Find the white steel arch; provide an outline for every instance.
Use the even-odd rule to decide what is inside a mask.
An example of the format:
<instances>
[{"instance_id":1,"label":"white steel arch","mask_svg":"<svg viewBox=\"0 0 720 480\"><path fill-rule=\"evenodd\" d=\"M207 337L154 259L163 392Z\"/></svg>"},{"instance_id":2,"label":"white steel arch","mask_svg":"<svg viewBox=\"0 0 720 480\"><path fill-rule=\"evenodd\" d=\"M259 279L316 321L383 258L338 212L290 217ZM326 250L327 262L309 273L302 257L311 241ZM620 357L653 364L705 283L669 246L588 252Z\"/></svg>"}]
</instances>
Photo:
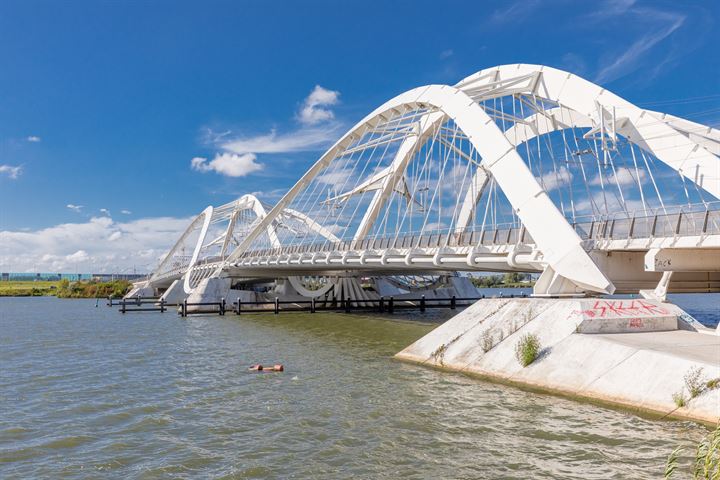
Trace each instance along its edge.
<instances>
[{"instance_id":1,"label":"white steel arch","mask_svg":"<svg viewBox=\"0 0 720 480\"><path fill-rule=\"evenodd\" d=\"M404 108L433 107L438 113L438 117L446 116L452 119L465 134L482 157L482 167L491 173L511 203L543 254L544 262L557 274L570 280L581 288L610 294L615 289L581 246L581 240L539 184L515 149L495 123L474 100L457 88L441 85L431 85L410 90L385 103L360 122L322 156L243 241L228 259L228 263L239 256L257 236L293 199L298 192L332 161L336 154L352 142L357 132L366 127L379 124L385 113Z\"/></svg>"},{"instance_id":2,"label":"white steel arch","mask_svg":"<svg viewBox=\"0 0 720 480\"><path fill-rule=\"evenodd\" d=\"M224 259L234 238L233 234L241 213L245 211L252 211L259 221L267 216L267 210L256 196L247 193L234 201L218 207L209 206L199 215L193 221L163 261L151 278L151 282L158 279L165 272L165 265L173 256L176 250L191 233L196 230L200 222L202 222L197 240L194 246L193 253L187 265L183 265L180 272L183 276L183 287L186 293L190 293L197 283L212 272L205 270L198 272L194 272L194 267L199 263L203 249L216 245L222 245L219 254L220 259ZM340 241L334 234L302 213L287 209L281 213L282 217L296 220L312 231L331 241ZM271 246L278 249L281 245L277 231L279 226L277 222L271 222L264 228ZM226 227L218 237L208 241L208 236L211 224L225 220L229 221Z\"/></svg>"},{"instance_id":3,"label":"white steel arch","mask_svg":"<svg viewBox=\"0 0 720 480\"><path fill-rule=\"evenodd\" d=\"M512 64L494 67L480 71L461 80L456 86L474 99L487 99L518 93L532 94L565 107L592 120L594 126L602 133L611 136L621 133L630 141L654 155L660 160L714 196L720 199L720 168L717 157L707 148L705 139L717 138L717 131L672 116L662 119L658 113L640 108L605 89L571 73L545 66L528 64ZM688 131L698 127L700 133L696 135L685 134L678 130L683 124Z\"/></svg>"}]
</instances>

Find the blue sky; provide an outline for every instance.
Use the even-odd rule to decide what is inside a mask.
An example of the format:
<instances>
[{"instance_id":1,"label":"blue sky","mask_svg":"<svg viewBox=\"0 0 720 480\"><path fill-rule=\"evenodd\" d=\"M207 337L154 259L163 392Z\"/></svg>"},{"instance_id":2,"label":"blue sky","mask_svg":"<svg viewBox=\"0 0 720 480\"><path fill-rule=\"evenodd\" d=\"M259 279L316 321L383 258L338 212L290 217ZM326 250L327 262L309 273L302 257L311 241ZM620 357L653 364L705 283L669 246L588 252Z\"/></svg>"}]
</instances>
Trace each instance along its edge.
<instances>
[{"instance_id":1,"label":"blue sky","mask_svg":"<svg viewBox=\"0 0 720 480\"><path fill-rule=\"evenodd\" d=\"M720 125L720 28L720 4L716 1L673 2L620 0L600 2L549 1L459 2L280 2L80 1L64 2L9 0L0 3L0 233L0 269L4 270L141 269L153 263L192 216L209 204L220 204L252 191L271 204L303 173L331 142L378 104L408 89L428 83L453 83L477 70L506 63L539 63L566 69L604 85L631 101L712 125ZM108 246L83 247L88 238Z\"/></svg>"}]
</instances>

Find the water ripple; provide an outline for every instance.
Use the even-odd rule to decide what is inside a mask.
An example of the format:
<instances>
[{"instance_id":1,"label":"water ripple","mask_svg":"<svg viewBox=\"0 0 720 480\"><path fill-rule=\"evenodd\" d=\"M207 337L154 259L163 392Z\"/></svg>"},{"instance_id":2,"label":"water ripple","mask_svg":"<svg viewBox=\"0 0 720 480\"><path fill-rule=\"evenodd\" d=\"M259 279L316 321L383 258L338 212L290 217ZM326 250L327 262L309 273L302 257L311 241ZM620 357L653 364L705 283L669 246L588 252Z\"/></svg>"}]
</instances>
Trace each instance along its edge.
<instances>
[{"instance_id":1,"label":"water ripple","mask_svg":"<svg viewBox=\"0 0 720 480\"><path fill-rule=\"evenodd\" d=\"M37 298L0 300L0 478L185 478L189 477L238 478L528 478L629 479L658 478L668 454L676 444L696 442L707 430L692 423L654 421L621 411L530 392L394 361L392 355L428 331L433 326L346 315L300 315L179 318L173 314L119 314L113 309L94 307L94 302ZM246 365L257 362L285 363L286 373L262 375L247 373Z\"/></svg>"}]
</instances>

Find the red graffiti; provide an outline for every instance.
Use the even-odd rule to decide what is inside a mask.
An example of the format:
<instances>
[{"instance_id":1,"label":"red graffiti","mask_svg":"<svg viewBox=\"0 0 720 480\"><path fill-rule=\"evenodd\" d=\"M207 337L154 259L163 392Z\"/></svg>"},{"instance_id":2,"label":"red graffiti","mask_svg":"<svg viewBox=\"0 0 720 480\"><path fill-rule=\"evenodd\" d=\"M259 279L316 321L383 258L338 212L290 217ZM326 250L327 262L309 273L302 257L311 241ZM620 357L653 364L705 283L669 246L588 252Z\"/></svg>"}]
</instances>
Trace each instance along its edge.
<instances>
[{"instance_id":1,"label":"red graffiti","mask_svg":"<svg viewBox=\"0 0 720 480\"><path fill-rule=\"evenodd\" d=\"M642 328L643 326L643 320L639 318L633 318L629 320L629 325L627 325L631 328Z\"/></svg>"},{"instance_id":2,"label":"red graffiti","mask_svg":"<svg viewBox=\"0 0 720 480\"><path fill-rule=\"evenodd\" d=\"M620 317L624 318L633 317L637 317L640 315L666 315L670 313L666 308L659 305L642 300L637 299L635 300L597 300L591 309L580 311L574 311L573 314L581 314L587 317L593 318ZM632 320L638 320L642 324L641 319L635 318Z\"/></svg>"}]
</instances>

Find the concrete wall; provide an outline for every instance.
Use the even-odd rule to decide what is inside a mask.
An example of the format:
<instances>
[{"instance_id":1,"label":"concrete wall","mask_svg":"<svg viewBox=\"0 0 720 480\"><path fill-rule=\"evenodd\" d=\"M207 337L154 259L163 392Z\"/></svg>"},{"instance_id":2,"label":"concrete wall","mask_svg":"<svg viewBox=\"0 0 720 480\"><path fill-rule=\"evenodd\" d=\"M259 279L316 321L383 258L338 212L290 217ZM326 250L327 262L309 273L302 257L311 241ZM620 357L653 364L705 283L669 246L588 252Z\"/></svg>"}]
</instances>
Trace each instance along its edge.
<instances>
[{"instance_id":1,"label":"concrete wall","mask_svg":"<svg viewBox=\"0 0 720 480\"><path fill-rule=\"evenodd\" d=\"M645 300L626 300L622 303L608 304L606 300L584 299L486 299L476 303L396 355L399 359L472 374L568 395L593 399L635 409L714 424L720 421L720 389L709 391L689 402L687 407L677 409L671 395L684 389L684 376L693 368L702 368L705 379L720 377L720 337L678 329L678 307ZM529 366L523 368L515 357L515 346L525 333L533 333L538 336L543 349L539 358ZM582 331L619 333L578 333Z\"/></svg>"}]
</instances>

